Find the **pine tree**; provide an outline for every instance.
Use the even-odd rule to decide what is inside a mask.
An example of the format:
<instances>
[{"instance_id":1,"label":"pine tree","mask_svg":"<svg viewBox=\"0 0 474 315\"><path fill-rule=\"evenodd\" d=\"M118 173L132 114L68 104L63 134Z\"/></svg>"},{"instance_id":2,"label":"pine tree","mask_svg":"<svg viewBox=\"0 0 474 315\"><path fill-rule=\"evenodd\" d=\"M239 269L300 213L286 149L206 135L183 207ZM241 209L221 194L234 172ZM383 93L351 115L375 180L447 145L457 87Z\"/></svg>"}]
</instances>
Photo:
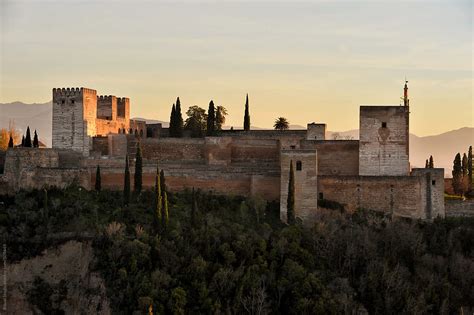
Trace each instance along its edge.
<instances>
[{"instance_id":1,"label":"pine tree","mask_svg":"<svg viewBox=\"0 0 474 315\"><path fill-rule=\"evenodd\" d=\"M458 153L455 158L453 165L452 176L453 176L452 180L452 184L453 188L455 194L461 194L463 193L462 184L462 165L460 153Z\"/></svg>"},{"instance_id":2,"label":"pine tree","mask_svg":"<svg viewBox=\"0 0 474 315\"><path fill-rule=\"evenodd\" d=\"M426 159L425 164L425 168L429 168L429 163L428 159Z\"/></svg>"},{"instance_id":3,"label":"pine tree","mask_svg":"<svg viewBox=\"0 0 474 315\"><path fill-rule=\"evenodd\" d=\"M470 146L468 152L468 191L472 191L473 173L473 161L472 146Z\"/></svg>"},{"instance_id":4,"label":"pine tree","mask_svg":"<svg viewBox=\"0 0 474 315\"><path fill-rule=\"evenodd\" d=\"M169 217L168 200L167 194L165 191L163 201L163 222L165 227L167 227L169 222Z\"/></svg>"},{"instance_id":5,"label":"pine tree","mask_svg":"<svg viewBox=\"0 0 474 315\"><path fill-rule=\"evenodd\" d=\"M100 167L101 166L97 165L96 172L95 186L95 190L99 192L100 190L101 192L101 178Z\"/></svg>"},{"instance_id":6,"label":"pine tree","mask_svg":"<svg viewBox=\"0 0 474 315\"><path fill-rule=\"evenodd\" d=\"M170 116L169 131L170 138L171 137L175 137L176 135L176 111L175 104L173 104Z\"/></svg>"},{"instance_id":7,"label":"pine tree","mask_svg":"<svg viewBox=\"0 0 474 315\"><path fill-rule=\"evenodd\" d=\"M292 160L290 162L289 180L288 187L287 208L287 218L288 224L294 224L295 222L295 189L294 176L294 172Z\"/></svg>"},{"instance_id":8,"label":"pine tree","mask_svg":"<svg viewBox=\"0 0 474 315\"><path fill-rule=\"evenodd\" d=\"M134 185L134 192L137 196L141 193L142 187L142 161L141 146L139 141L137 145L135 164Z\"/></svg>"},{"instance_id":9,"label":"pine tree","mask_svg":"<svg viewBox=\"0 0 474 315\"><path fill-rule=\"evenodd\" d=\"M429 168L434 168L434 161L432 156L430 154L429 163Z\"/></svg>"},{"instance_id":10,"label":"pine tree","mask_svg":"<svg viewBox=\"0 0 474 315\"><path fill-rule=\"evenodd\" d=\"M183 135L183 131L184 123L181 111L181 106L179 97L178 97L176 102L175 115L175 127L176 137L182 137Z\"/></svg>"},{"instance_id":11,"label":"pine tree","mask_svg":"<svg viewBox=\"0 0 474 315\"><path fill-rule=\"evenodd\" d=\"M8 144L8 148L13 148L14 146L12 134L10 134L10 136Z\"/></svg>"},{"instance_id":12,"label":"pine tree","mask_svg":"<svg viewBox=\"0 0 474 315\"><path fill-rule=\"evenodd\" d=\"M245 131L249 131L250 129L250 119L249 110L249 106L248 93L246 96L245 110L244 119L244 129Z\"/></svg>"},{"instance_id":13,"label":"pine tree","mask_svg":"<svg viewBox=\"0 0 474 315\"><path fill-rule=\"evenodd\" d=\"M124 178L124 182L123 199L125 205L128 205L130 200L130 177L129 162L129 158L127 153L126 157L126 161Z\"/></svg>"},{"instance_id":14,"label":"pine tree","mask_svg":"<svg viewBox=\"0 0 474 315\"><path fill-rule=\"evenodd\" d=\"M215 113L215 109L213 101L211 100L209 104L207 119L207 136L213 136L215 133L215 126L216 128L215 120L216 118Z\"/></svg>"},{"instance_id":15,"label":"pine tree","mask_svg":"<svg viewBox=\"0 0 474 315\"><path fill-rule=\"evenodd\" d=\"M163 168L160 172L160 183L161 183L160 187L161 191L161 195L164 196L164 193L167 192L166 181L164 173L164 172Z\"/></svg>"},{"instance_id":16,"label":"pine tree","mask_svg":"<svg viewBox=\"0 0 474 315\"><path fill-rule=\"evenodd\" d=\"M39 142L37 132L35 129L34 134L33 147L38 148L39 146Z\"/></svg>"},{"instance_id":17,"label":"pine tree","mask_svg":"<svg viewBox=\"0 0 474 315\"><path fill-rule=\"evenodd\" d=\"M21 146L21 147L25 147L25 139L24 135L22 135Z\"/></svg>"},{"instance_id":18,"label":"pine tree","mask_svg":"<svg viewBox=\"0 0 474 315\"><path fill-rule=\"evenodd\" d=\"M28 125L25 139L25 147L32 147L32 143L31 138L30 129Z\"/></svg>"}]
</instances>

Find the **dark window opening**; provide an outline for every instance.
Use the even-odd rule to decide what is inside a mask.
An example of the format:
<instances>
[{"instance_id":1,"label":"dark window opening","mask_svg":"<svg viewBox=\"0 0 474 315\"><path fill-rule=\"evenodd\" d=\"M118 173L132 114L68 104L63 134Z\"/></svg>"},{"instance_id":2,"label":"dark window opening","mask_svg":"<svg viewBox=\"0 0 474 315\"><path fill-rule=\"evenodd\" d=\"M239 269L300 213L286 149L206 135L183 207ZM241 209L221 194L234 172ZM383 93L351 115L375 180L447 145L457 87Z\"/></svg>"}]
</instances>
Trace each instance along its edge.
<instances>
[{"instance_id":1,"label":"dark window opening","mask_svg":"<svg viewBox=\"0 0 474 315\"><path fill-rule=\"evenodd\" d=\"M74 104L76 102L73 100L71 100L71 103Z\"/></svg>"},{"instance_id":2,"label":"dark window opening","mask_svg":"<svg viewBox=\"0 0 474 315\"><path fill-rule=\"evenodd\" d=\"M433 186L436 185L436 180L432 180L432 184Z\"/></svg>"},{"instance_id":3,"label":"dark window opening","mask_svg":"<svg viewBox=\"0 0 474 315\"><path fill-rule=\"evenodd\" d=\"M382 122L382 128L387 128L387 123L386 122Z\"/></svg>"},{"instance_id":4,"label":"dark window opening","mask_svg":"<svg viewBox=\"0 0 474 315\"><path fill-rule=\"evenodd\" d=\"M297 161L296 164L296 169L297 171L301 171L302 169L302 162L301 161Z\"/></svg>"},{"instance_id":5,"label":"dark window opening","mask_svg":"<svg viewBox=\"0 0 474 315\"><path fill-rule=\"evenodd\" d=\"M131 134L133 133L133 129L131 127L129 130L130 135Z\"/></svg>"},{"instance_id":6,"label":"dark window opening","mask_svg":"<svg viewBox=\"0 0 474 315\"><path fill-rule=\"evenodd\" d=\"M319 199L322 200L324 199L324 196L322 192L320 192L319 195Z\"/></svg>"},{"instance_id":7,"label":"dark window opening","mask_svg":"<svg viewBox=\"0 0 474 315\"><path fill-rule=\"evenodd\" d=\"M291 149L295 149L297 147L295 145L291 145L290 147Z\"/></svg>"},{"instance_id":8,"label":"dark window opening","mask_svg":"<svg viewBox=\"0 0 474 315\"><path fill-rule=\"evenodd\" d=\"M63 100L62 99L61 104L65 104L65 100Z\"/></svg>"}]
</instances>

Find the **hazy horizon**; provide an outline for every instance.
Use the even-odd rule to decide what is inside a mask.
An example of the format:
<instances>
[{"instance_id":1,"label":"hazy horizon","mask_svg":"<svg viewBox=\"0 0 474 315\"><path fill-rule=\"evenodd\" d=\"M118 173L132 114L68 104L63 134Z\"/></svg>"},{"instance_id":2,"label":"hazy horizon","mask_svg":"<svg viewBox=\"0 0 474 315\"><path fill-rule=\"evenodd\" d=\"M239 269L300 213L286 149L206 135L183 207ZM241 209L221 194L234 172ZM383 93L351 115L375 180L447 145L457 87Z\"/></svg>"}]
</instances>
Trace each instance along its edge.
<instances>
[{"instance_id":1,"label":"hazy horizon","mask_svg":"<svg viewBox=\"0 0 474 315\"><path fill-rule=\"evenodd\" d=\"M16 2L2 1L0 9L1 27L0 102L46 102L51 100L51 89L55 87L90 87L99 93L131 97L131 116L168 120L172 103L180 96L184 109L195 104L207 109L210 100L229 109L227 125L240 126L243 120L245 96L249 92L252 125L270 129L276 116L285 116L292 124L305 126L309 122L324 122L331 131L358 129L359 105L399 104L405 77L409 80L411 132L419 136L433 135L473 125L472 86L472 3L468 1L406 1L400 2L378 1L309 1L296 3L267 1L251 2L234 1L214 2L189 1L179 2L63 1L25 1Z\"/></svg>"}]
</instances>

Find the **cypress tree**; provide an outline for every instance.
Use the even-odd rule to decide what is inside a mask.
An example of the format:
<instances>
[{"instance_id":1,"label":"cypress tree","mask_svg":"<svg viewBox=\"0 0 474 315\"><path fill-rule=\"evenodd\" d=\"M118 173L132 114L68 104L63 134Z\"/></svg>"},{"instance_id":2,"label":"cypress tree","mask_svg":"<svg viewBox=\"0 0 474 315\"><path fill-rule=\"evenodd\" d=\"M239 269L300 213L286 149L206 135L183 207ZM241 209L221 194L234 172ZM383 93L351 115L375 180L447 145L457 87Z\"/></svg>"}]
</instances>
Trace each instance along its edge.
<instances>
[{"instance_id":1,"label":"cypress tree","mask_svg":"<svg viewBox=\"0 0 474 315\"><path fill-rule=\"evenodd\" d=\"M126 156L126 161L124 178L124 182L123 199L125 205L128 205L130 200L130 177L129 162L128 153Z\"/></svg>"},{"instance_id":2,"label":"cypress tree","mask_svg":"<svg viewBox=\"0 0 474 315\"><path fill-rule=\"evenodd\" d=\"M175 112L175 121L176 137L182 137L183 135L183 128L184 124L181 111L181 106L179 97L177 97Z\"/></svg>"},{"instance_id":3,"label":"cypress tree","mask_svg":"<svg viewBox=\"0 0 474 315\"><path fill-rule=\"evenodd\" d=\"M215 114L215 109L213 101L211 100L209 104L207 120L207 136L213 136L215 133L215 126L216 128L215 119L216 119Z\"/></svg>"},{"instance_id":4,"label":"cypress tree","mask_svg":"<svg viewBox=\"0 0 474 315\"><path fill-rule=\"evenodd\" d=\"M39 146L39 142L37 132L35 129L34 134L33 147L38 148Z\"/></svg>"},{"instance_id":5,"label":"cypress tree","mask_svg":"<svg viewBox=\"0 0 474 315\"><path fill-rule=\"evenodd\" d=\"M429 163L429 168L434 168L434 161L432 156L430 154Z\"/></svg>"},{"instance_id":6,"label":"cypress tree","mask_svg":"<svg viewBox=\"0 0 474 315\"><path fill-rule=\"evenodd\" d=\"M167 190L166 186L166 182L163 168L160 172L160 184L161 182L160 188L161 192L161 196L164 196L164 194Z\"/></svg>"},{"instance_id":7,"label":"cypress tree","mask_svg":"<svg viewBox=\"0 0 474 315\"><path fill-rule=\"evenodd\" d=\"M139 141L137 145L135 164L134 185L134 192L137 196L141 193L142 187L142 161L141 146Z\"/></svg>"},{"instance_id":8,"label":"cypress tree","mask_svg":"<svg viewBox=\"0 0 474 315\"><path fill-rule=\"evenodd\" d=\"M101 192L101 178L100 167L101 166L97 165L96 172L95 186L95 190L99 192L100 190Z\"/></svg>"},{"instance_id":9,"label":"cypress tree","mask_svg":"<svg viewBox=\"0 0 474 315\"><path fill-rule=\"evenodd\" d=\"M244 119L244 129L245 131L249 131L250 129L250 119L249 110L249 106L248 93L246 96L245 110Z\"/></svg>"},{"instance_id":10,"label":"cypress tree","mask_svg":"<svg viewBox=\"0 0 474 315\"><path fill-rule=\"evenodd\" d=\"M169 222L169 216L168 201L167 194L165 191L163 201L163 217L164 215L163 222L165 227L167 227Z\"/></svg>"},{"instance_id":11,"label":"cypress tree","mask_svg":"<svg viewBox=\"0 0 474 315\"><path fill-rule=\"evenodd\" d=\"M452 176L453 176L452 180L452 184L453 188L455 194L462 194L462 165L460 153L458 153L455 158L453 165Z\"/></svg>"},{"instance_id":12,"label":"cypress tree","mask_svg":"<svg viewBox=\"0 0 474 315\"><path fill-rule=\"evenodd\" d=\"M22 136L21 147L25 147L25 138L23 134Z\"/></svg>"},{"instance_id":13,"label":"cypress tree","mask_svg":"<svg viewBox=\"0 0 474 315\"><path fill-rule=\"evenodd\" d=\"M295 222L295 189L294 176L294 172L292 160L290 162L289 180L288 187L287 208L287 218L288 224L294 224Z\"/></svg>"},{"instance_id":14,"label":"cypress tree","mask_svg":"<svg viewBox=\"0 0 474 315\"><path fill-rule=\"evenodd\" d=\"M154 212L153 219L155 231L156 233L159 232L159 229L162 218L162 197L161 192L160 173L158 166L155 174L154 201Z\"/></svg>"},{"instance_id":15,"label":"cypress tree","mask_svg":"<svg viewBox=\"0 0 474 315\"><path fill-rule=\"evenodd\" d=\"M472 191L473 173L473 159L472 150L472 146L470 146L468 152L468 191Z\"/></svg>"},{"instance_id":16,"label":"cypress tree","mask_svg":"<svg viewBox=\"0 0 474 315\"><path fill-rule=\"evenodd\" d=\"M25 147L32 147L32 143L31 138L30 129L28 125L25 139Z\"/></svg>"},{"instance_id":17,"label":"cypress tree","mask_svg":"<svg viewBox=\"0 0 474 315\"><path fill-rule=\"evenodd\" d=\"M426 159L425 164L425 168L429 168L429 163L428 159Z\"/></svg>"},{"instance_id":18,"label":"cypress tree","mask_svg":"<svg viewBox=\"0 0 474 315\"><path fill-rule=\"evenodd\" d=\"M462 159L462 183L463 191L466 192L469 190L469 181L468 176L469 178L468 169L468 158L466 154L467 153L464 153Z\"/></svg>"},{"instance_id":19,"label":"cypress tree","mask_svg":"<svg viewBox=\"0 0 474 315\"><path fill-rule=\"evenodd\" d=\"M13 140L12 134L10 134L10 136L8 144L8 148L13 148L14 145Z\"/></svg>"},{"instance_id":20,"label":"cypress tree","mask_svg":"<svg viewBox=\"0 0 474 315\"><path fill-rule=\"evenodd\" d=\"M176 135L176 111L175 104L173 104L170 116L169 131L170 138L171 137L175 137Z\"/></svg>"}]
</instances>

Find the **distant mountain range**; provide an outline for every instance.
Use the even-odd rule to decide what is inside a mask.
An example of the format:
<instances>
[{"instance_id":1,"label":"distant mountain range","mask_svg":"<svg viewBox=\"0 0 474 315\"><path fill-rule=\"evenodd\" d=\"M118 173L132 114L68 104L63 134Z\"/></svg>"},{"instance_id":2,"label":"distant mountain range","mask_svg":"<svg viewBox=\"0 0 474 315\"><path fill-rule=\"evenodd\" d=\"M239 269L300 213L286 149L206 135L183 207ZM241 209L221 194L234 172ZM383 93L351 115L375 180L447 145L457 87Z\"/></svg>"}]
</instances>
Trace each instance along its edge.
<instances>
[{"instance_id":1,"label":"distant mountain range","mask_svg":"<svg viewBox=\"0 0 474 315\"><path fill-rule=\"evenodd\" d=\"M474 128L470 127L466 127L436 135L420 137L410 133L410 160L412 167L424 167L426 159L433 155L436 167L444 167L446 176L451 176L451 171L455 153L459 153L467 152L469 145L474 145ZM37 129L40 140L50 147L51 141L52 102L38 104L27 104L20 102L14 102L12 103L0 103L0 128L8 128L10 121L14 122L16 128L25 133L28 124L32 130ZM339 139L358 139L360 132L356 129L342 132L336 132L328 131L327 136L328 139L338 138ZM164 128L169 126L168 122L163 121L138 118L134 119L146 120L149 123L162 123ZM290 129L305 129L305 127L298 125L290 125ZM264 129L266 128L252 127L252 129ZM227 125L226 129L231 127Z\"/></svg>"}]
</instances>

